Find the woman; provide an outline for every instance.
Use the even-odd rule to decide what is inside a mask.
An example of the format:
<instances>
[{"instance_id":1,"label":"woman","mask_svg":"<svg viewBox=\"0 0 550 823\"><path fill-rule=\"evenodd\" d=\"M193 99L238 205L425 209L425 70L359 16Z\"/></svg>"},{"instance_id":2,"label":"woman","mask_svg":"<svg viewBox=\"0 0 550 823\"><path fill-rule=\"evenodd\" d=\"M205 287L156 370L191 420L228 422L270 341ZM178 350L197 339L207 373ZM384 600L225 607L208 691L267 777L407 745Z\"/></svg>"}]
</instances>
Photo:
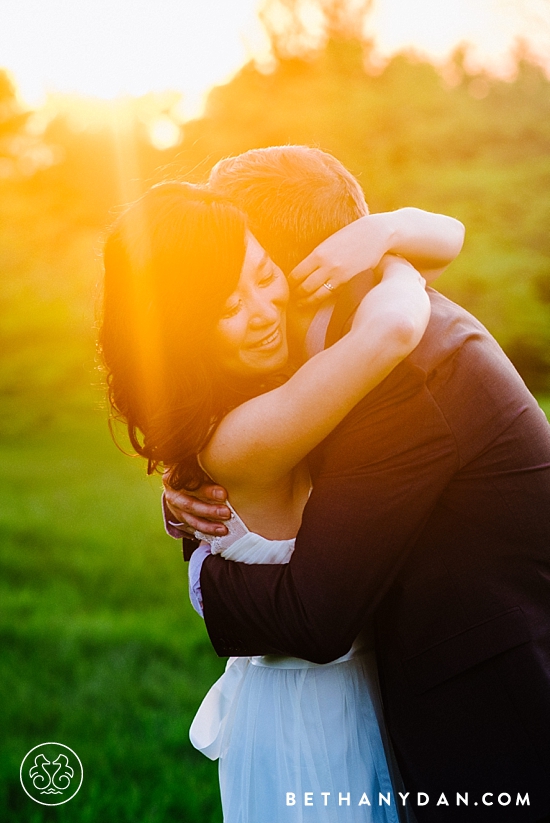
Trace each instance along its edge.
<instances>
[{"instance_id":1,"label":"woman","mask_svg":"<svg viewBox=\"0 0 550 823\"><path fill-rule=\"evenodd\" d=\"M421 276L404 260L386 257L380 265L382 280L362 301L349 334L290 374L286 328L287 280L247 230L244 216L228 203L204 189L186 184L165 184L151 190L121 217L106 243L104 316L99 345L109 374L109 396L115 412L126 422L133 446L147 459L150 471L161 465L169 467L172 487L191 488L210 476L228 488L233 510L229 536L212 541L212 550L242 562L288 562L310 488L307 455L367 392L374 388L418 343L429 319L429 303ZM395 798L386 759L372 655L360 637L344 657L322 667L289 658L266 657L235 660L208 695L191 729L195 744L210 757L220 757L220 780L225 823L291 820L340 821L373 820L397 823L396 804L378 806L379 793ZM348 786L361 787L365 799L358 808L333 805L314 809L297 804L291 811L284 803L285 793L298 785L301 791L328 792L334 798Z\"/></svg>"}]
</instances>

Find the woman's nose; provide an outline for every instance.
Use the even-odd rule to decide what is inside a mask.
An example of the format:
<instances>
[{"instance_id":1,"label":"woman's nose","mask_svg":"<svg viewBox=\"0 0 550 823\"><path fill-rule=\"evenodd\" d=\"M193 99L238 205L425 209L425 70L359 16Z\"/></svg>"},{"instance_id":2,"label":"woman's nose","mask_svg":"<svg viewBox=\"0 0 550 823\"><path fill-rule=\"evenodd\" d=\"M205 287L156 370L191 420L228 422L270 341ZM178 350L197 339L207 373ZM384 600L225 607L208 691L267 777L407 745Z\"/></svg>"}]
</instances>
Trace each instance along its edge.
<instances>
[{"instance_id":1,"label":"woman's nose","mask_svg":"<svg viewBox=\"0 0 550 823\"><path fill-rule=\"evenodd\" d=\"M276 304L273 300L256 300L252 310L250 320L250 324L252 328L260 328L272 325L278 320L280 312Z\"/></svg>"}]
</instances>

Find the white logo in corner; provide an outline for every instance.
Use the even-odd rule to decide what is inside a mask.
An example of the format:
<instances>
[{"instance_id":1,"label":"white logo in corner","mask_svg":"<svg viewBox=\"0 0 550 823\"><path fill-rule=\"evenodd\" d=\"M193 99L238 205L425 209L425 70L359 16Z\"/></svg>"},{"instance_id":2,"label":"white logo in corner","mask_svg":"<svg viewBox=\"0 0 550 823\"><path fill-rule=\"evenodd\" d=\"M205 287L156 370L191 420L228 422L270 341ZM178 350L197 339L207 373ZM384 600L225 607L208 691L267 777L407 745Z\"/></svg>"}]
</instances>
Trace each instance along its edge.
<instances>
[{"instance_id":1,"label":"white logo in corner","mask_svg":"<svg viewBox=\"0 0 550 823\"><path fill-rule=\"evenodd\" d=\"M69 801L76 795L82 785L83 777L83 769L81 761L74 751L64 744L53 742L47 742L34 747L25 756L21 764L20 773L20 778L23 789L32 800L43 805L60 805Z\"/></svg>"}]
</instances>

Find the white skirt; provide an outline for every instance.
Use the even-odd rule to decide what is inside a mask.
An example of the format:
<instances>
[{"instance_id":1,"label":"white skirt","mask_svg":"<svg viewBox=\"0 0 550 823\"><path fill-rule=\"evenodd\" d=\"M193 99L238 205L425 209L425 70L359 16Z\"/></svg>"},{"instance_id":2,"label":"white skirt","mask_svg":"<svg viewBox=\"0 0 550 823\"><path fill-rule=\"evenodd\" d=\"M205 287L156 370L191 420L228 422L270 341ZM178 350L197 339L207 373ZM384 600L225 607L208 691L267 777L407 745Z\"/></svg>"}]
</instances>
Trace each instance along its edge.
<instances>
[{"instance_id":1,"label":"white skirt","mask_svg":"<svg viewBox=\"0 0 550 823\"><path fill-rule=\"evenodd\" d=\"M194 746L212 759L218 758L224 823L389 823L410 819L403 812L398 791L403 791L384 728L374 651L352 650L337 661L324 665L283 657L230 658L226 671L207 694L191 726L190 737Z\"/></svg>"}]
</instances>

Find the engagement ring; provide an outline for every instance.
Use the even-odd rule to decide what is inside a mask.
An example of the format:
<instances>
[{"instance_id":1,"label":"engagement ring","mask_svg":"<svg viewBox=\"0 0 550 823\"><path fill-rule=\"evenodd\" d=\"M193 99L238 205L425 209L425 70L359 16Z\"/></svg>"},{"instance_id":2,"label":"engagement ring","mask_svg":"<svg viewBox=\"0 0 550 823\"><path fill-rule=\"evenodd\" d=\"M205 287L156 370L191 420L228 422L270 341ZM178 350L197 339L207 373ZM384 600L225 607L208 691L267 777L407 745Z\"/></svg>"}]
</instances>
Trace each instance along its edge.
<instances>
[{"instance_id":1,"label":"engagement ring","mask_svg":"<svg viewBox=\"0 0 550 823\"><path fill-rule=\"evenodd\" d=\"M330 292L332 292L333 291L335 287L328 281L327 281L323 283L323 287L324 287Z\"/></svg>"}]
</instances>

